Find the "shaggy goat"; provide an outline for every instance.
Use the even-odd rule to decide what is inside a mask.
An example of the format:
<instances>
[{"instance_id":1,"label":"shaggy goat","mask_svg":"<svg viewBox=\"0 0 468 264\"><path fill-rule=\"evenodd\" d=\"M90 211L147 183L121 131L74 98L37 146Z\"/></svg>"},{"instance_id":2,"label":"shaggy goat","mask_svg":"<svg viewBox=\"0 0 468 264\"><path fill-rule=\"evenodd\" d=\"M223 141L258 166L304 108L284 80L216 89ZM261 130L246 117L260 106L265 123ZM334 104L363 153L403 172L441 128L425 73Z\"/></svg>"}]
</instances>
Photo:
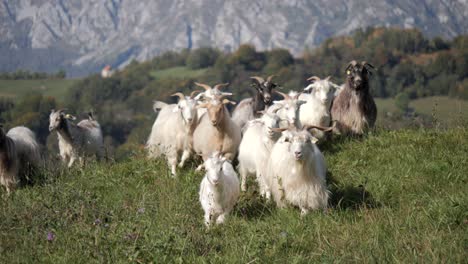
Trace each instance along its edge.
<instances>
[{"instance_id":1,"label":"shaggy goat","mask_svg":"<svg viewBox=\"0 0 468 264\"><path fill-rule=\"evenodd\" d=\"M372 65L364 61L360 63L354 60L349 63L346 69L346 73L347 77L344 86L335 99L332 104L331 113L332 119L336 121L336 127L335 132L343 134L360 135L366 132L366 130L373 127L375 123L377 114L377 107L369 91L369 83L368 76L370 73L370 68L374 68Z\"/></svg>"},{"instance_id":2,"label":"shaggy goat","mask_svg":"<svg viewBox=\"0 0 468 264\"><path fill-rule=\"evenodd\" d=\"M202 160L207 160L210 155L216 151L220 152L228 159L232 161L236 155L241 138L241 132L239 127L233 122L225 105L229 103L236 104L227 99L220 97L215 97L215 98L207 102L201 104L196 107L201 108L206 108L207 112L200 117L200 120L193 134L193 141L194 151L204 159ZM201 169L204 165L200 165L197 169Z\"/></svg>"},{"instance_id":3,"label":"shaggy goat","mask_svg":"<svg viewBox=\"0 0 468 264\"><path fill-rule=\"evenodd\" d=\"M11 128L7 134L4 133L3 128L0 128L0 184L5 186L8 194L15 189L19 181L23 180L27 180L33 170L38 167L41 159L40 156L40 148L32 131L25 127L20 126L20 127Z\"/></svg>"},{"instance_id":4,"label":"shaggy goat","mask_svg":"<svg viewBox=\"0 0 468 264\"><path fill-rule=\"evenodd\" d=\"M208 228L214 221L218 224L225 222L226 217L235 205L239 197L239 181L237 175L229 161L220 153L216 152L204 162L206 170L206 173L201 183L199 195L200 202L204 211L204 216L205 224Z\"/></svg>"},{"instance_id":5,"label":"shaggy goat","mask_svg":"<svg viewBox=\"0 0 468 264\"><path fill-rule=\"evenodd\" d=\"M266 113L260 118L249 121L246 125L243 137L239 147L239 153L238 158L239 164L238 169L241 176L241 190L246 192L246 180L248 175L256 175L257 182L258 182L261 195L269 199L266 190L267 190L264 178L266 165L272 148L275 143L277 138L273 128L278 128L280 120L276 114L270 113Z\"/></svg>"},{"instance_id":6,"label":"shaggy goat","mask_svg":"<svg viewBox=\"0 0 468 264\"><path fill-rule=\"evenodd\" d=\"M317 140L307 131L309 127L300 131L292 127L287 130L283 128L277 131L284 131L273 147L268 161L266 177L267 184L278 207L284 207L288 203L300 208L302 215L306 214L309 210L321 208L326 208L328 203L329 193L326 187L326 165L324 157L318 148L315 144Z\"/></svg>"},{"instance_id":7,"label":"shaggy goat","mask_svg":"<svg viewBox=\"0 0 468 264\"><path fill-rule=\"evenodd\" d=\"M183 167L184 163L190 156L192 149L192 140L193 132L198 121L198 116L196 106L198 102L194 98L196 91L193 91L190 96L185 96L179 92L171 96L178 96L179 100L177 104L168 104L158 101L155 102L153 107L156 112L160 110L159 114L154 123L146 145L148 152L148 157L152 158L156 158L163 154L166 156L168 165L170 166L172 175L176 177L176 166L178 161L178 157L182 154L179 167Z\"/></svg>"},{"instance_id":8,"label":"shaggy goat","mask_svg":"<svg viewBox=\"0 0 468 264\"><path fill-rule=\"evenodd\" d=\"M326 127L330 125L331 121L330 108L336 90L339 86L329 81L330 77L322 80L318 77L314 76L306 80L313 81L313 83L303 89L311 94L301 94L300 98L307 102L300 106L299 117L301 126L309 126L313 125L317 126ZM323 138L325 134L322 130L314 129L310 131L318 140Z\"/></svg>"},{"instance_id":9,"label":"shaggy goat","mask_svg":"<svg viewBox=\"0 0 468 264\"><path fill-rule=\"evenodd\" d=\"M49 132L55 131L57 132L60 154L63 162L67 163L67 167L71 167L76 160L79 159L82 165L84 157L94 155L100 160L104 155L104 148L102 132L99 124L93 117L80 121L76 126L71 120L77 119L69 114L65 115L65 110L51 110L51 113L49 117Z\"/></svg>"},{"instance_id":10,"label":"shaggy goat","mask_svg":"<svg viewBox=\"0 0 468 264\"><path fill-rule=\"evenodd\" d=\"M266 110L272 103L272 90L278 86L278 85L272 82L273 74L267 78L266 82L262 77L255 76L251 77L253 81L252 85L257 91L253 98L249 98L243 99L238 105L233 112L232 119L242 130L248 121L261 116L260 112Z\"/></svg>"}]
</instances>

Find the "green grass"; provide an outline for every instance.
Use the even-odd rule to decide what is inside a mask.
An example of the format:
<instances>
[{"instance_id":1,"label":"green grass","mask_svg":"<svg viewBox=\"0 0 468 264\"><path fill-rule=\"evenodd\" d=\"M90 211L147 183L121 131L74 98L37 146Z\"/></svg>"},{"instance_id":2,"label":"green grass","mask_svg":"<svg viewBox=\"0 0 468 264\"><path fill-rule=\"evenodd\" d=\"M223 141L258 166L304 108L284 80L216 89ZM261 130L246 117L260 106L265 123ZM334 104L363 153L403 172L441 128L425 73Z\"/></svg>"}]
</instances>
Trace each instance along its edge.
<instances>
[{"instance_id":1,"label":"green grass","mask_svg":"<svg viewBox=\"0 0 468 264\"><path fill-rule=\"evenodd\" d=\"M193 70L187 67L181 66L179 67L174 67L163 70L151 71L150 75L156 78L161 79L169 78L180 79L195 78L200 76L209 71L209 68L205 68L196 70Z\"/></svg>"},{"instance_id":2,"label":"green grass","mask_svg":"<svg viewBox=\"0 0 468 264\"><path fill-rule=\"evenodd\" d=\"M69 79L46 79L44 80L0 80L0 96L10 97L13 98L20 97L26 94L36 91L48 96L52 96L60 100L62 100L66 92L77 80Z\"/></svg>"},{"instance_id":3,"label":"green grass","mask_svg":"<svg viewBox=\"0 0 468 264\"><path fill-rule=\"evenodd\" d=\"M347 262L372 263L378 262L427 263L441 262L452 263L466 262L468 238L468 193L466 189L468 177L468 131L464 129L452 129L445 132L404 130L391 132L379 131L362 140L340 140L323 149L329 166L329 187L333 194L329 213L314 212L301 219L299 210L294 208L278 209L258 198L252 187L241 198L233 213L224 225L208 230L203 225L203 213L198 200L198 189L203 174L193 172L195 163L183 170L177 179L172 179L164 161L148 161L139 156L118 163L94 164L83 170L49 172L43 184L20 189L11 196L0 200L0 263L100 263L104 262L121 263L131 262L146 263L184 262L191 263L286 263ZM54 241L46 241L48 231L55 234Z\"/></svg>"},{"instance_id":4,"label":"green grass","mask_svg":"<svg viewBox=\"0 0 468 264\"><path fill-rule=\"evenodd\" d=\"M468 101L464 100L456 99L445 96L434 96L418 99L410 101L410 107L414 109L418 113L433 117L439 122L448 127L453 127L459 125L468 119L466 114L468 111ZM377 98L375 99L380 115L389 112L395 112L398 110L394 103L394 99L390 98L385 99Z\"/></svg>"}]
</instances>

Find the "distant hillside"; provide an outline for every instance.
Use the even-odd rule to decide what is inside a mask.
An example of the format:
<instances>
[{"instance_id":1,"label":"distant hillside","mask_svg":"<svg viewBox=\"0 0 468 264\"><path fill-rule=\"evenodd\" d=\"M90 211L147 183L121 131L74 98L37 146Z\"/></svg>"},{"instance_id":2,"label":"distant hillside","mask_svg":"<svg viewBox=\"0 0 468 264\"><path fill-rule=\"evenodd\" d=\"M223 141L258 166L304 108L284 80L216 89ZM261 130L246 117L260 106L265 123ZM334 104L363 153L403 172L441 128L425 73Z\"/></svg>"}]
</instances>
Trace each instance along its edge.
<instances>
[{"instance_id":1,"label":"distant hillside","mask_svg":"<svg viewBox=\"0 0 468 264\"><path fill-rule=\"evenodd\" d=\"M132 60L144 61L169 50L191 49L203 46L215 47L223 51L234 51L243 43L254 44L259 50L286 48L296 56L301 55L305 47L316 47L329 37L348 34L359 28L378 26L420 29L426 36L451 38L468 32L468 4L462 0L423 0L419 1L395 0L366 1L322 0L314 1L250 0L230 1L216 0L160 1L146 0L132 1L112 0L72 1L50 0L20 0L14 1L0 0L0 71L12 71L20 68L38 71L56 71L64 68L70 76L83 75L99 70L103 65L110 64L115 67L126 65Z\"/></svg>"}]
</instances>

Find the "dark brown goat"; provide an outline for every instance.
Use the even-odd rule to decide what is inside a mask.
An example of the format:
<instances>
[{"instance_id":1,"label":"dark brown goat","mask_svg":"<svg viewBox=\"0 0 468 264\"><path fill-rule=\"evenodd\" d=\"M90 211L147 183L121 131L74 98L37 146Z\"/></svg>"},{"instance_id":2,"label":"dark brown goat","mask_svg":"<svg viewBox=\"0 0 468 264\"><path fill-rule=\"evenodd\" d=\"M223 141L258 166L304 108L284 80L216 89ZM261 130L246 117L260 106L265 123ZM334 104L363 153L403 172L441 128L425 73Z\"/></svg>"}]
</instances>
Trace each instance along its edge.
<instances>
[{"instance_id":1,"label":"dark brown goat","mask_svg":"<svg viewBox=\"0 0 468 264\"><path fill-rule=\"evenodd\" d=\"M349 63L346 69L346 81L343 88L334 100L332 105L331 112L332 120L336 121L336 126L335 131L342 134L361 135L365 133L368 129L373 127L376 121L377 111L376 105L369 91L369 81L368 76L371 74L370 69L375 67L365 61L359 63L354 60Z\"/></svg>"},{"instance_id":2,"label":"dark brown goat","mask_svg":"<svg viewBox=\"0 0 468 264\"><path fill-rule=\"evenodd\" d=\"M258 113L264 110L272 104L272 90L278 86L276 83L272 82L274 75L270 75L266 80L259 76L255 76L251 77L252 81L252 86L257 90L256 94L252 98L248 98L241 101L233 112L232 117L234 122L241 128L250 120L259 117Z\"/></svg>"}]
</instances>

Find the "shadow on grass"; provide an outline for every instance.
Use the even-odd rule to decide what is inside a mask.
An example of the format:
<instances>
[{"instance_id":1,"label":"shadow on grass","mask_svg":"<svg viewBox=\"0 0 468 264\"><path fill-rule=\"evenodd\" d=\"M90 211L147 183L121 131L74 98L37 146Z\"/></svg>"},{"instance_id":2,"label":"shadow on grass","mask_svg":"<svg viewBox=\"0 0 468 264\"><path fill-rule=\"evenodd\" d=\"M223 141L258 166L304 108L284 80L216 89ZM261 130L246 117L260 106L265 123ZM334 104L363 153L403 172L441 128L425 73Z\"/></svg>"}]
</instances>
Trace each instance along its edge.
<instances>
[{"instance_id":1,"label":"shadow on grass","mask_svg":"<svg viewBox=\"0 0 468 264\"><path fill-rule=\"evenodd\" d=\"M372 209L381 207L380 203L374 199L371 193L367 191L363 185L353 186L348 185L346 186L340 186L339 184L330 172L327 172L328 185L330 186L331 196L329 204L330 204L330 207L340 210L348 210L346 209L357 210L363 208Z\"/></svg>"},{"instance_id":2,"label":"shadow on grass","mask_svg":"<svg viewBox=\"0 0 468 264\"><path fill-rule=\"evenodd\" d=\"M274 202L269 202L259 194L256 182L252 181L247 181L248 190L245 192L241 192L239 200L234 210L234 214L238 216L247 220L250 219L261 219L272 214L272 213L276 208Z\"/></svg>"}]
</instances>

